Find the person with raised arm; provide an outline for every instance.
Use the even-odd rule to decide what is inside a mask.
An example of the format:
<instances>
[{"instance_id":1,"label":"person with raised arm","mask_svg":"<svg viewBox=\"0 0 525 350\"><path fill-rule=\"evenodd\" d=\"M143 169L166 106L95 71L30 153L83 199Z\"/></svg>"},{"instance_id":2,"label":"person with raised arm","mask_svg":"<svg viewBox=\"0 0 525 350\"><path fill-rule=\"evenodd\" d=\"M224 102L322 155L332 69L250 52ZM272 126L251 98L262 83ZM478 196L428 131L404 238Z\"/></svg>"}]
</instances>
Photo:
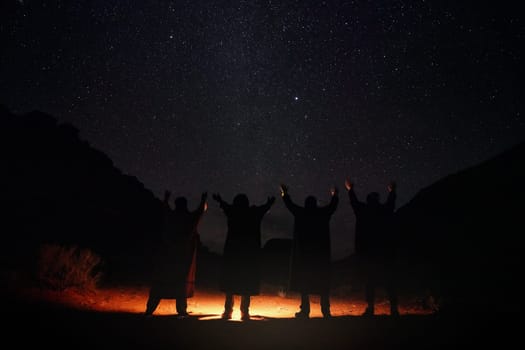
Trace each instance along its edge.
<instances>
[{"instance_id":1,"label":"person with raised arm","mask_svg":"<svg viewBox=\"0 0 525 350\"><path fill-rule=\"evenodd\" d=\"M391 269L394 263L396 239L391 227L396 198L396 183L392 182L387 185L388 196L385 202L381 204L379 192L370 192L367 196L366 202L359 201L355 192L353 182L347 177L345 184L356 220L355 229L355 250L359 267L364 274L365 286L365 294L367 306L363 316L373 316L375 311L375 291L380 285L385 287L390 303L390 311L392 316L399 316L397 293L395 283L395 275Z\"/></svg>"},{"instance_id":2,"label":"person with raised arm","mask_svg":"<svg viewBox=\"0 0 525 350\"><path fill-rule=\"evenodd\" d=\"M187 199L183 197L178 197L174 200L175 208L171 209L169 204L170 192L165 190L164 201L164 218L160 241L158 245L155 264L145 312L145 316L151 316L157 308L161 299L176 299L176 309L178 316L184 317L188 316L187 305L187 298L193 297L195 289L196 261L197 249L200 242L200 238L197 228L203 214L207 209L207 192L202 193L200 203L194 211L189 211L187 205Z\"/></svg>"},{"instance_id":3,"label":"person with raised arm","mask_svg":"<svg viewBox=\"0 0 525 350\"><path fill-rule=\"evenodd\" d=\"M261 279L260 270L261 248L261 223L264 216L275 202L275 197L268 197L265 204L258 206L249 204L249 200L246 194L240 193L235 196L232 205L223 200L220 194L214 194L213 199L217 201L227 218L227 233L223 251L223 262L220 279L220 288L225 295L224 311L221 318L225 320L231 319L234 305L234 295L241 295L240 309L242 321L250 319L249 309L252 296L260 294L260 285Z\"/></svg>"},{"instance_id":4,"label":"person with raised arm","mask_svg":"<svg viewBox=\"0 0 525 350\"><path fill-rule=\"evenodd\" d=\"M330 310L331 258L330 219L337 208L339 199L336 186L330 190L331 199L327 206L318 206L315 196L307 196L303 207L296 204L292 201L287 185L281 184L281 195L285 205L294 217L293 239L290 266L290 274L289 287L291 291L295 291L301 294L300 311L295 314L296 318L310 318L310 294L320 295L321 312L324 318L331 318Z\"/></svg>"}]
</instances>

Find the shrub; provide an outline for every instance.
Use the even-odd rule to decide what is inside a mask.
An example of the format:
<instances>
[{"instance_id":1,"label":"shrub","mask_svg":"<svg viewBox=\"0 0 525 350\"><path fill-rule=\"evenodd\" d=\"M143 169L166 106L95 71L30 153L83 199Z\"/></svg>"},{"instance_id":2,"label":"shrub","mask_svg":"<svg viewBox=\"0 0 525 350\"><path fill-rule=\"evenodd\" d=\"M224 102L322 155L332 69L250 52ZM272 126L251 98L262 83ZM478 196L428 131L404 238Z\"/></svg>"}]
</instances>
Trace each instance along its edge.
<instances>
[{"instance_id":1,"label":"shrub","mask_svg":"<svg viewBox=\"0 0 525 350\"><path fill-rule=\"evenodd\" d=\"M38 280L42 286L55 290L62 290L73 287L85 290L94 290L101 278L101 272L98 268L102 262L101 258L89 249L83 249L76 246L62 246L54 244L45 244L40 247L39 251L37 271L37 276Z\"/></svg>"}]
</instances>

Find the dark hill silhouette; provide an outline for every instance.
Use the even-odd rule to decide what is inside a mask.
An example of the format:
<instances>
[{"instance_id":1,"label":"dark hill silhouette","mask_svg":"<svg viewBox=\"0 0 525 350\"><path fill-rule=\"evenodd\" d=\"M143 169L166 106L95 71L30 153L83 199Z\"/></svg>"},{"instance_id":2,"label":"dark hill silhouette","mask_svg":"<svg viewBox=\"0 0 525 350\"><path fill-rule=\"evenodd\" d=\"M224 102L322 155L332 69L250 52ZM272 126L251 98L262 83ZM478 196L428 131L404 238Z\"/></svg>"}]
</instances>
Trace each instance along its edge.
<instances>
[{"instance_id":1,"label":"dark hill silhouette","mask_svg":"<svg viewBox=\"0 0 525 350\"><path fill-rule=\"evenodd\" d=\"M162 209L162 202L135 177L122 173L107 155L93 147L79 136L79 130L67 123L58 123L56 118L48 114L36 111L25 114L14 114L0 104L0 136L2 140L1 150L5 179L3 195L4 203L8 204L3 216L2 229L5 246L2 263L5 268L31 270L35 267L38 248L42 243L55 243L61 245L75 245L90 249L102 257L105 280L112 282L147 283L155 246L159 238ZM216 288L221 256L200 245L198 255L197 284L202 287Z\"/></svg>"},{"instance_id":2,"label":"dark hill silhouette","mask_svg":"<svg viewBox=\"0 0 525 350\"><path fill-rule=\"evenodd\" d=\"M36 249L41 243L52 243L72 245L89 248L102 257L105 262L106 273L113 277L123 277L124 273L139 276L147 267L152 245L156 240L160 222L161 202L134 177L122 173L104 153L95 149L79 137L78 129L68 124L61 124L52 116L37 111L22 115L15 115L2 106L0 113L1 146L4 174L4 201L7 205L3 222L3 238L7 245L4 249L6 264L16 265L25 262L30 265Z\"/></svg>"},{"instance_id":3,"label":"dark hill silhouette","mask_svg":"<svg viewBox=\"0 0 525 350\"><path fill-rule=\"evenodd\" d=\"M516 300L520 299L518 283L522 274L522 236L524 231L523 222L525 191L525 141L480 164L448 176L420 191L410 202L398 209L395 215L400 237L399 254L405 279L401 282L419 281L436 295L442 296L444 304L454 308L476 309L487 308L504 311L516 311Z\"/></svg>"},{"instance_id":4,"label":"dark hill silhouette","mask_svg":"<svg viewBox=\"0 0 525 350\"><path fill-rule=\"evenodd\" d=\"M80 138L78 130L71 125L58 123L55 117L39 112L17 115L0 105L0 131L4 181L4 208L2 226L4 249L2 256L4 268L34 267L35 251L41 243L74 244L92 249L104 259L107 279L127 278L142 282L149 270L150 255L158 236L162 202L136 178L122 173L107 156ZM522 263L521 244L525 170L525 142L485 162L446 177L421 191L408 203L396 211L396 226L400 235L399 250L402 270L401 283L420 283L433 289L432 293L441 295L452 305L510 309L519 297L517 285ZM279 284L285 281L288 267L289 240L270 240L265 247L265 280ZM221 257L201 247L199 254L198 283L214 286ZM349 264L339 260L334 267L337 276L344 274Z\"/></svg>"}]
</instances>

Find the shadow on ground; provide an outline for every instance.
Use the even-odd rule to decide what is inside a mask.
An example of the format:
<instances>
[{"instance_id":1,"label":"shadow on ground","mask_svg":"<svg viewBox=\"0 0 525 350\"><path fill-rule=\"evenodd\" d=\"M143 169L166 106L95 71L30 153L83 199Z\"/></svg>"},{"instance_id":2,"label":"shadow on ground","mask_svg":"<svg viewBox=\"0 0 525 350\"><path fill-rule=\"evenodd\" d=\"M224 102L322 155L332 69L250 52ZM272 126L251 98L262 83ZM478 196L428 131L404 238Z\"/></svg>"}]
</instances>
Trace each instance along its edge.
<instances>
[{"instance_id":1,"label":"shadow on ground","mask_svg":"<svg viewBox=\"0 0 525 350\"><path fill-rule=\"evenodd\" d=\"M516 314L467 314L405 315L395 318L388 316L363 317L359 316L343 316L330 319L317 318L305 320L259 317L247 322L223 321L216 315L195 315L182 319L175 316L157 316L146 318L139 314L123 313L106 313L76 310L54 305L14 301L8 303L5 333L5 342L14 344L18 347L33 346L49 346L55 348L100 348L117 347L121 349L320 349L362 349L379 348L383 349L402 348L432 349L494 344L502 348L517 341L519 321Z\"/></svg>"}]
</instances>

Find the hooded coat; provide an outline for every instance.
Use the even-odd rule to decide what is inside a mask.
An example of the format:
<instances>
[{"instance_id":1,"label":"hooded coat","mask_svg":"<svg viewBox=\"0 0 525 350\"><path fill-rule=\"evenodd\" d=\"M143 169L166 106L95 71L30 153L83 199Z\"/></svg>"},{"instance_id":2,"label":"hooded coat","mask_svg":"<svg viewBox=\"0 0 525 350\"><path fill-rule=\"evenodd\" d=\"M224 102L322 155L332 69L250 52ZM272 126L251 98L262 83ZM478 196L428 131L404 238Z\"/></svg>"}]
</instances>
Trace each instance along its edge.
<instances>
[{"instance_id":1,"label":"hooded coat","mask_svg":"<svg viewBox=\"0 0 525 350\"><path fill-rule=\"evenodd\" d=\"M225 202L221 202L220 206L227 218L227 235L223 251L223 261L222 272L220 278L220 289L223 293L242 295L258 295L260 290L261 229L261 223L264 216L273 204L273 200L270 198L266 204L259 206L243 206L231 205Z\"/></svg>"},{"instance_id":2,"label":"hooded coat","mask_svg":"<svg viewBox=\"0 0 525 350\"><path fill-rule=\"evenodd\" d=\"M294 217L293 239L290 266L290 271L289 290L310 294L324 294L330 291L331 257L330 220L337 207L339 199L337 195L332 196L330 203L326 206L322 207L302 207L297 205L293 202L288 194L284 194L283 199L285 204Z\"/></svg>"},{"instance_id":3,"label":"hooded coat","mask_svg":"<svg viewBox=\"0 0 525 350\"><path fill-rule=\"evenodd\" d=\"M205 210L205 201L203 198L198 208L192 212L188 211L187 208L171 210L167 204L165 209L161 243L157 252L155 268L153 275L152 287L153 293L156 297L166 299L174 299L182 297L188 298L194 296L195 286L196 264L197 249L200 242L199 234L197 228L201 218Z\"/></svg>"},{"instance_id":4,"label":"hooded coat","mask_svg":"<svg viewBox=\"0 0 525 350\"><path fill-rule=\"evenodd\" d=\"M387 199L385 203L381 203L377 201L371 201L363 202L359 201L352 187L348 192L350 202L356 218L355 235L355 250L357 255L372 258L386 258L394 254L395 238L390 226L395 207L396 191L389 192Z\"/></svg>"}]
</instances>

